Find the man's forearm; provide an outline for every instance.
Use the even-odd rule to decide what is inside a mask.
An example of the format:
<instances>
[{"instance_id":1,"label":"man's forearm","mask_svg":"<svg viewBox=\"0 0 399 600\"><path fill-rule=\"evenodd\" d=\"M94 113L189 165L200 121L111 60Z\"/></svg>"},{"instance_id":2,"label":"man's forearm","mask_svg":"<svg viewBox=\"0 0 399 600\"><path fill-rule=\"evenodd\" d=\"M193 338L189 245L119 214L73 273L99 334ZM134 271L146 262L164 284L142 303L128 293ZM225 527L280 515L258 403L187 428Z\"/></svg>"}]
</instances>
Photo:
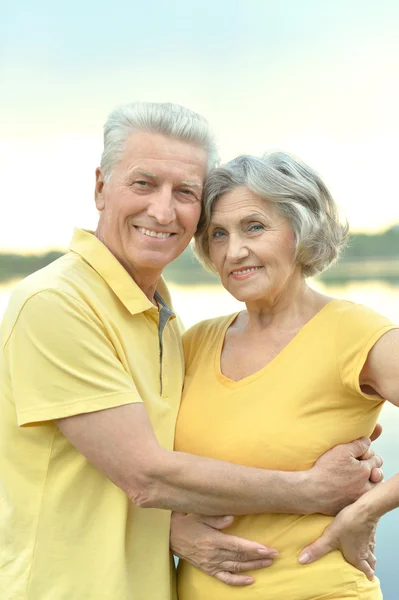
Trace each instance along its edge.
<instances>
[{"instance_id":1,"label":"man's forearm","mask_svg":"<svg viewBox=\"0 0 399 600\"><path fill-rule=\"evenodd\" d=\"M315 489L308 471L291 472L268 470L248 467L178 452L162 451L160 458L152 465L152 471L149 475L149 484L135 501L141 506L168 509L184 512L193 512L212 515L227 514L253 514L269 512L276 512L300 514L315 512Z\"/></svg>"},{"instance_id":2,"label":"man's forearm","mask_svg":"<svg viewBox=\"0 0 399 600\"><path fill-rule=\"evenodd\" d=\"M199 456L165 450L157 442L147 414L143 405L132 404L111 409L66 418L57 421L58 428L76 448L97 468L125 492L137 506L170 509L183 512L195 512L212 515L217 514L242 514L272 512L303 514L318 512L326 514L335 514L370 488L369 476L372 468L381 466L381 459L374 457L367 460L357 460L365 455L370 443L366 438L335 447L322 455L310 470L301 472L274 471L242 466Z\"/></svg>"}]
</instances>

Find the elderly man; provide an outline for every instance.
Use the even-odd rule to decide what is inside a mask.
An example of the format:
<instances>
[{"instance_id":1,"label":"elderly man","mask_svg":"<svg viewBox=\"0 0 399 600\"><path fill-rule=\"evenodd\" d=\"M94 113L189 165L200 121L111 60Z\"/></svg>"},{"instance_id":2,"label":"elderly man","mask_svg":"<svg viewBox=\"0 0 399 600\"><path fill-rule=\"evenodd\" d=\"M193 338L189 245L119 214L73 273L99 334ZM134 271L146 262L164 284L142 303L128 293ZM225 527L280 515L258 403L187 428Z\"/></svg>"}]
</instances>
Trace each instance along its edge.
<instances>
[{"instance_id":1,"label":"elderly man","mask_svg":"<svg viewBox=\"0 0 399 600\"><path fill-rule=\"evenodd\" d=\"M271 511L305 513L318 511L332 514L369 488L371 471L382 464L378 457L357 461L367 450L369 441L361 440L326 453L310 471L292 473L261 470L173 452L173 437L184 372L178 320L172 313L169 295L161 276L163 268L182 252L195 232L201 209L201 191L206 174L216 161L216 150L205 120L195 113L175 105L133 104L115 111L107 121L101 166L96 173L95 201L100 217L95 234L77 229L68 254L20 283L15 289L2 325L0 519L1 523L0 590L1 600L169 600L175 597L169 542L170 510L209 514L239 514ZM258 556L269 556L264 548Z\"/></svg>"}]
</instances>

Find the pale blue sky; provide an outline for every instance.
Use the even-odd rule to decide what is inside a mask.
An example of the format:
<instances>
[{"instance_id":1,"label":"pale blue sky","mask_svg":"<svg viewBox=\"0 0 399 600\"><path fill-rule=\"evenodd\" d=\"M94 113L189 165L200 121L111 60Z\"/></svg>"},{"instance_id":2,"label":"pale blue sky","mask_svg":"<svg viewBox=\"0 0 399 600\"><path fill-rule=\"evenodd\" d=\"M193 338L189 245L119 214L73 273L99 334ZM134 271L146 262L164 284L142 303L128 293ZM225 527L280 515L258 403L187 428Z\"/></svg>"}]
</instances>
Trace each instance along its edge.
<instances>
[{"instance_id":1,"label":"pale blue sky","mask_svg":"<svg viewBox=\"0 0 399 600\"><path fill-rule=\"evenodd\" d=\"M395 0L277 1L259 0L146 1L141 2L74 0L66 2L0 0L0 174L3 190L0 247L32 248L67 245L74 224L94 227L96 217L92 201L93 171L99 160L102 125L109 111L119 104L135 100L175 101L207 115L218 137L222 158L226 160L241 152L259 153L275 147L296 153L318 169L325 178L350 221L354 229L380 229L399 220L399 198L393 182L396 169L399 126L399 3Z\"/></svg>"}]
</instances>

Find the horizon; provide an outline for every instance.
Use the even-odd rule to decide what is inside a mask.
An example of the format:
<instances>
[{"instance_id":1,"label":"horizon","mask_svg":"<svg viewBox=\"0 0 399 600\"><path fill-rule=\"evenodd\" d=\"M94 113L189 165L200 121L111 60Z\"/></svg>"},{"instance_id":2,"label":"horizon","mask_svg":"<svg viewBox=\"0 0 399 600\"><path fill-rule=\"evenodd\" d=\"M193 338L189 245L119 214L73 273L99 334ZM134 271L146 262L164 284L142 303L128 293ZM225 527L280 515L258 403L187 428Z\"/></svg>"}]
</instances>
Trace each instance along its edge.
<instances>
[{"instance_id":1,"label":"horizon","mask_svg":"<svg viewBox=\"0 0 399 600\"><path fill-rule=\"evenodd\" d=\"M23 248L13 247L2 248L0 245L0 255L14 255L30 257L31 256L38 256L53 252L66 252L70 249L68 244L67 246L51 247ZM371 237L378 235L382 235L392 229L399 229L399 221L375 232L367 231L355 231L351 229L349 235L367 235ZM71 233L71 239L72 237L72 232Z\"/></svg>"}]
</instances>

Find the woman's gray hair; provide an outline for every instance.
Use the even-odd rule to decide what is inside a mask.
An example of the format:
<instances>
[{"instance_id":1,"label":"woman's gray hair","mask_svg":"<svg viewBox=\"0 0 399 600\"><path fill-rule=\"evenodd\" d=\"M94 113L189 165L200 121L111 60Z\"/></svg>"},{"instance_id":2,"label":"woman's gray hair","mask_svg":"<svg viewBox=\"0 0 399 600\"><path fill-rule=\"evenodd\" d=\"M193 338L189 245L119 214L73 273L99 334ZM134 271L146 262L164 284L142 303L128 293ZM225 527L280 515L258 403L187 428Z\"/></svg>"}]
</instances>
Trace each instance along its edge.
<instances>
[{"instance_id":1,"label":"woman's gray hair","mask_svg":"<svg viewBox=\"0 0 399 600\"><path fill-rule=\"evenodd\" d=\"M245 187L265 200L273 203L278 211L289 223L295 235L296 241L296 261L301 266L304 277L312 276L323 271L337 259L348 238L349 228L347 222L341 222L337 206L326 186L320 177L313 169L287 153L275 152L259 157L246 155L240 156L210 173L205 186L203 208L194 242L195 251L199 259L208 270L215 271L209 253L208 227L215 204L222 195L238 187Z\"/></svg>"},{"instance_id":2,"label":"woman's gray hair","mask_svg":"<svg viewBox=\"0 0 399 600\"><path fill-rule=\"evenodd\" d=\"M104 126L104 147L100 163L102 172L106 180L110 179L114 168L123 155L127 138L135 131L144 131L158 133L179 140L197 145L205 150L208 156L208 172L215 167L219 160L217 147L207 121L204 117L188 109L176 104L166 103L134 102L120 107L111 112Z\"/></svg>"}]
</instances>

